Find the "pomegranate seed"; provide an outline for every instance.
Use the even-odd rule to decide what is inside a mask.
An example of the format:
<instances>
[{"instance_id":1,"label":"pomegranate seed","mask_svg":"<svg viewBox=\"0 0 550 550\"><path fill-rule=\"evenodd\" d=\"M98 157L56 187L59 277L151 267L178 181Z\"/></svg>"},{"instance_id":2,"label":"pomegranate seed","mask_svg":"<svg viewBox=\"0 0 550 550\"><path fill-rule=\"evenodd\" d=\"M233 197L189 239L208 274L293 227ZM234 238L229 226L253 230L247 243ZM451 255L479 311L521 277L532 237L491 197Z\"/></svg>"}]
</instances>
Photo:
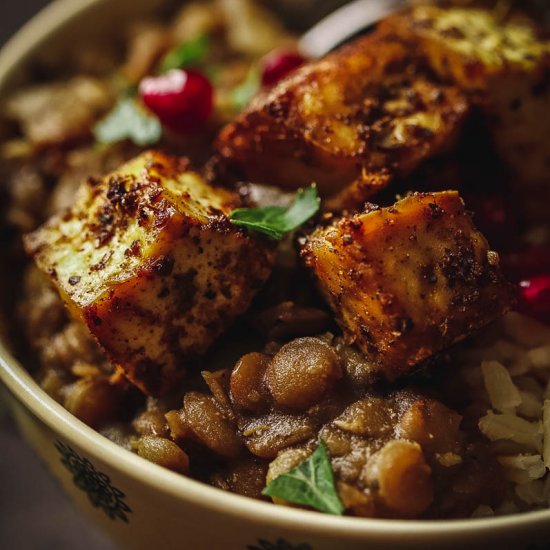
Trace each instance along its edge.
<instances>
[{"instance_id":1,"label":"pomegranate seed","mask_svg":"<svg viewBox=\"0 0 550 550\"><path fill-rule=\"evenodd\" d=\"M263 86L270 87L274 85L279 81L301 65L306 61L304 57L297 52L287 51L280 51L276 50L266 55L261 61L262 75L261 80Z\"/></svg>"},{"instance_id":2,"label":"pomegranate seed","mask_svg":"<svg viewBox=\"0 0 550 550\"><path fill-rule=\"evenodd\" d=\"M539 245L515 251L502 255L501 260L502 269L506 276L512 280L517 281L546 273L550 273L550 245Z\"/></svg>"},{"instance_id":3,"label":"pomegranate seed","mask_svg":"<svg viewBox=\"0 0 550 550\"><path fill-rule=\"evenodd\" d=\"M550 323L550 275L540 275L521 281L519 285L521 297L519 305L519 310L524 313L546 323Z\"/></svg>"},{"instance_id":4,"label":"pomegranate seed","mask_svg":"<svg viewBox=\"0 0 550 550\"><path fill-rule=\"evenodd\" d=\"M174 69L162 75L147 77L142 80L139 87L139 92L143 102L159 119L164 125L177 132L186 133L197 131L200 127L211 115L213 108L213 88L209 80L198 71Z\"/></svg>"}]
</instances>

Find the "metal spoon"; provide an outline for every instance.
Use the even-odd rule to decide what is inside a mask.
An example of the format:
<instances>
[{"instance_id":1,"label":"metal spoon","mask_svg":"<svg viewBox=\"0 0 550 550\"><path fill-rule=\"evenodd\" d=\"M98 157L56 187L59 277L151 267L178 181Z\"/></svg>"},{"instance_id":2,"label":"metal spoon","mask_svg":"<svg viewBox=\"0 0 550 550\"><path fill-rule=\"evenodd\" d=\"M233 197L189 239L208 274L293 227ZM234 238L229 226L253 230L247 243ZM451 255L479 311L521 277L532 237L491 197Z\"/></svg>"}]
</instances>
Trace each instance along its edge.
<instances>
[{"instance_id":1,"label":"metal spoon","mask_svg":"<svg viewBox=\"0 0 550 550\"><path fill-rule=\"evenodd\" d=\"M331 13L316 24L300 38L298 48L303 55L310 58L321 57L362 30L367 29L384 17L406 6L407 2L403 0L354 0Z\"/></svg>"}]
</instances>

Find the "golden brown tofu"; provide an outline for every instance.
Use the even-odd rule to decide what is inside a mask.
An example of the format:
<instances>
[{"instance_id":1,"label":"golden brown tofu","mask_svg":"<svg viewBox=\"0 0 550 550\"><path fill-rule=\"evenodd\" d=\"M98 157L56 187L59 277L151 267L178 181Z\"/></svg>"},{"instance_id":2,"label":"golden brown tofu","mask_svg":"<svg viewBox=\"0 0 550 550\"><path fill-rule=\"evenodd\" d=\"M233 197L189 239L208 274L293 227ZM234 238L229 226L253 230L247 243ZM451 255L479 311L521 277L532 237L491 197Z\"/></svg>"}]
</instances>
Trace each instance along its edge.
<instances>
[{"instance_id":1,"label":"golden brown tofu","mask_svg":"<svg viewBox=\"0 0 550 550\"><path fill-rule=\"evenodd\" d=\"M471 8L441 8L423 5L384 19L378 27L379 34L392 34L421 45L423 54L427 56L431 66L441 76L455 81L462 89L484 93L507 94L507 90L492 89L496 79L512 76L517 79L520 74L533 76L547 65L550 52L550 43L544 39L532 22L528 19L516 17L504 19L490 10Z\"/></svg>"},{"instance_id":2,"label":"golden brown tofu","mask_svg":"<svg viewBox=\"0 0 550 550\"><path fill-rule=\"evenodd\" d=\"M82 318L115 365L119 366L133 383L149 394L161 394L182 377L187 362L205 352L215 339L249 304L255 292L271 273L271 249L235 228L225 216L239 201L233 193L207 185L197 173L191 171L186 161L174 159L157 152L147 152L102 179L90 179L82 185L73 207L66 213L55 217L25 239L26 248L41 269L50 275L73 314Z\"/></svg>"},{"instance_id":3,"label":"golden brown tofu","mask_svg":"<svg viewBox=\"0 0 550 550\"><path fill-rule=\"evenodd\" d=\"M377 367L381 375L392 381L420 362L497 318L508 309L513 300L513 290L500 275L498 254L489 251L485 238L475 229L462 201L455 191L428 194L412 194L389 208L373 208L355 216L342 218L329 227L317 229L308 239L303 251L305 262L313 272L322 293L333 309L348 341L356 344Z\"/></svg>"},{"instance_id":4,"label":"golden brown tofu","mask_svg":"<svg viewBox=\"0 0 550 550\"><path fill-rule=\"evenodd\" d=\"M550 197L550 181L547 174L550 164L550 41L544 38L531 21L516 16L503 20L489 10L451 8L443 9L432 6L421 6L389 18L382 23L378 32L417 42L419 53L424 53L433 69L443 78L453 82L467 93L485 112L499 155L512 171L512 181L517 184L518 197L524 197L528 213L535 213L540 219L548 219L546 204Z\"/></svg>"},{"instance_id":5,"label":"golden brown tofu","mask_svg":"<svg viewBox=\"0 0 550 550\"><path fill-rule=\"evenodd\" d=\"M452 146L468 110L468 104L459 89L434 82L415 65L413 47L397 38L370 36L359 40L318 61L309 63L269 91L257 97L243 114L223 130L218 138L215 166L219 174L238 180L272 184L288 189L295 189L316 183L322 197L330 199L323 205L329 209L361 206L368 197L388 184L393 177L408 175L423 161Z\"/></svg>"}]
</instances>

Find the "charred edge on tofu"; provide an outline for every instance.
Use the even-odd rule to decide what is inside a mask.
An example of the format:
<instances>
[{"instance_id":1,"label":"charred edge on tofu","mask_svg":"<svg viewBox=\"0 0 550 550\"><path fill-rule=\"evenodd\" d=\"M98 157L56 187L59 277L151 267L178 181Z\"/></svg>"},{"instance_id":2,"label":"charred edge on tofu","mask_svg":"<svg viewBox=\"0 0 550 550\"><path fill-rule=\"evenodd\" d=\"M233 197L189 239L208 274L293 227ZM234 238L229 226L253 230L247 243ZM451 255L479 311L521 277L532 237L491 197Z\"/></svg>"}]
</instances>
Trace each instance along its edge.
<instances>
[{"instance_id":1,"label":"charred edge on tofu","mask_svg":"<svg viewBox=\"0 0 550 550\"><path fill-rule=\"evenodd\" d=\"M331 210L360 207L364 201L399 177L408 175L424 161L452 147L469 112L469 102L457 87L439 82L421 57L415 56L412 42L398 36L376 34L361 39L320 60L308 64L270 90L257 97L243 114L221 131L216 144L217 152L212 164L213 170L221 179L252 180L292 189L315 181L322 196L328 199L324 208Z\"/></svg>"},{"instance_id":2,"label":"charred edge on tofu","mask_svg":"<svg viewBox=\"0 0 550 550\"><path fill-rule=\"evenodd\" d=\"M61 216L55 217L25 239L27 251L35 258L39 267L50 275L73 313L84 320L90 331L107 352L112 362L123 370L129 379L147 393L157 395L167 391L182 378L186 364L192 364L233 321L248 308L253 296L270 274L274 245L249 235L235 227L226 215L240 204L238 196L231 191L212 187L191 170L187 160L171 158L157 152L148 152L129 162L116 172L101 179L88 180L83 186L73 208Z\"/></svg>"},{"instance_id":3,"label":"charred edge on tofu","mask_svg":"<svg viewBox=\"0 0 550 550\"><path fill-rule=\"evenodd\" d=\"M302 252L305 263L313 272L320 290L330 305L349 343L355 343L378 367L381 376L392 381L435 353L466 337L506 312L514 304L515 290L504 279L499 269L497 254L489 250L487 242L473 226L470 215L456 192L412 194L389 208L367 207L363 213L335 220L329 227L315 230L308 238Z\"/></svg>"}]
</instances>

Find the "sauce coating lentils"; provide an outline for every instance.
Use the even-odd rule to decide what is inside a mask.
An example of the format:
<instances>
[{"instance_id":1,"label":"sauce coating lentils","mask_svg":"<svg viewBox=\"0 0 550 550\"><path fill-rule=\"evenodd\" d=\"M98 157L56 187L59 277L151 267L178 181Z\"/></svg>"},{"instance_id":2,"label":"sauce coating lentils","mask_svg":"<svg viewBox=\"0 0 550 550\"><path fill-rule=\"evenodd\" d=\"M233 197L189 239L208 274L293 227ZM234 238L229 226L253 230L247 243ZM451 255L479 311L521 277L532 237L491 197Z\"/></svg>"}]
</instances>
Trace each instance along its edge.
<instances>
[{"instance_id":1,"label":"sauce coating lentils","mask_svg":"<svg viewBox=\"0 0 550 550\"><path fill-rule=\"evenodd\" d=\"M141 437L137 445L137 454L142 457L148 460L178 473L185 474L189 473L189 457L180 447L170 440L165 438L153 436L145 436Z\"/></svg>"},{"instance_id":2,"label":"sauce coating lentils","mask_svg":"<svg viewBox=\"0 0 550 550\"><path fill-rule=\"evenodd\" d=\"M338 494L347 514L368 517L403 518L467 517L481 504L497 506L503 497L502 471L486 445L476 433L464 429L461 415L429 396L432 387L396 391L382 386L368 390L345 366L348 356L339 338L325 334L315 337L299 338L282 345L272 342L266 345L263 353L247 353L237 360L231 372L226 369L202 374L211 394L189 390L184 396L183 407L166 413L171 438L185 451L190 453L193 469L201 468L200 476L215 486L262 499L261 489L272 480L309 459L322 439L328 452ZM287 504L284 499L275 497L273 502ZM205 469L194 457L209 464Z\"/></svg>"},{"instance_id":3,"label":"sauce coating lentils","mask_svg":"<svg viewBox=\"0 0 550 550\"><path fill-rule=\"evenodd\" d=\"M342 377L342 372L337 355L328 345L319 339L309 337L297 339L283 346L273 358L266 371L266 383L275 403L280 406L295 410L306 410L320 400L326 392L330 390L338 379Z\"/></svg>"},{"instance_id":4,"label":"sauce coating lentils","mask_svg":"<svg viewBox=\"0 0 550 550\"><path fill-rule=\"evenodd\" d=\"M262 397L265 371L270 361L270 357L265 354L254 352L245 355L238 361L231 374L230 381L230 394L232 402L239 410L253 412L259 412L262 408L264 403Z\"/></svg>"},{"instance_id":5,"label":"sauce coating lentils","mask_svg":"<svg viewBox=\"0 0 550 550\"><path fill-rule=\"evenodd\" d=\"M422 449L418 443L401 440L395 440L389 442L368 461L364 473L367 483L377 486L381 498L389 509L400 515L413 517L423 513L432 503L434 495L433 481L430 468L425 459Z\"/></svg>"},{"instance_id":6,"label":"sauce coating lentils","mask_svg":"<svg viewBox=\"0 0 550 550\"><path fill-rule=\"evenodd\" d=\"M217 405L215 399L207 395L197 392L190 392L185 395L183 407L186 421L195 436L205 445L215 453L227 458L234 458L240 454L242 446L240 439L237 434L235 429L227 418L223 414Z\"/></svg>"},{"instance_id":7,"label":"sauce coating lentils","mask_svg":"<svg viewBox=\"0 0 550 550\"><path fill-rule=\"evenodd\" d=\"M114 419L119 415L123 407L124 390L119 386L110 383L106 377L99 376L89 379L80 379L65 389L65 393L64 406L73 414L82 421L91 426L97 428Z\"/></svg>"}]
</instances>

